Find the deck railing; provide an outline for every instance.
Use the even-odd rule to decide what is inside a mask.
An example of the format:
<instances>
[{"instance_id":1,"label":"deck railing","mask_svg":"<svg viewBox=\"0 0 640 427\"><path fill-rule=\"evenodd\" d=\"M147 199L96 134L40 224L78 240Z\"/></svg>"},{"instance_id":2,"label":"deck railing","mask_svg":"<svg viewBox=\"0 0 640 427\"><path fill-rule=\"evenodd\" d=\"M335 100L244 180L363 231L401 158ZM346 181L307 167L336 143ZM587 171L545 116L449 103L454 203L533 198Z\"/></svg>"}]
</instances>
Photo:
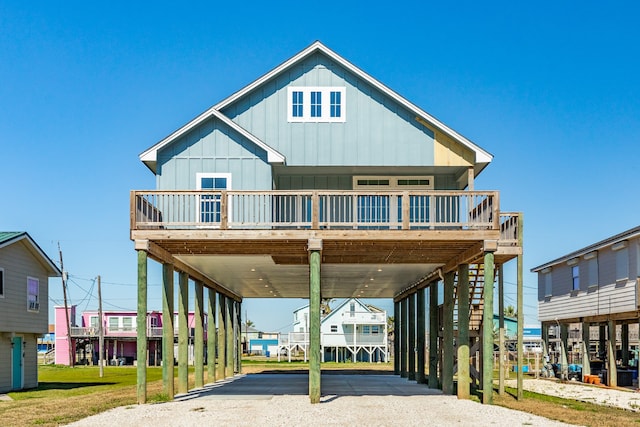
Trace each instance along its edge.
<instances>
[{"instance_id":1,"label":"deck railing","mask_svg":"<svg viewBox=\"0 0 640 427\"><path fill-rule=\"evenodd\" d=\"M131 191L131 230L156 229L328 229L390 230L427 229L487 229L496 230L500 229L498 192L462 191L406 191L384 192L341 191Z\"/></svg>"}]
</instances>

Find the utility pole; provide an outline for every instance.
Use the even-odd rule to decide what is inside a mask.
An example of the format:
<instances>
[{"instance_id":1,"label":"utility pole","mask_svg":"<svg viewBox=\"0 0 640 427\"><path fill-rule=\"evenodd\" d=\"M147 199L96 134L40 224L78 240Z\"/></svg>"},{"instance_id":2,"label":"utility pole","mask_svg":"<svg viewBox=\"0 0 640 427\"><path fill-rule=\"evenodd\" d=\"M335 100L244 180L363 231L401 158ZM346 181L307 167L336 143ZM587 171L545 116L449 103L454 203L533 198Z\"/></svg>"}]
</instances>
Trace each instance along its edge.
<instances>
[{"instance_id":1,"label":"utility pole","mask_svg":"<svg viewBox=\"0 0 640 427\"><path fill-rule=\"evenodd\" d=\"M101 379L104 374L104 365L103 361L104 355L104 324L102 308L101 287L101 277L99 274L97 277L98 289L99 311L98 316L100 324L99 325L99 355L98 359L99 363L99 375Z\"/></svg>"},{"instance_id":2,"label":"utility pole","mask_svg":"<svg viewBox=\"0 0 640 427\"><path fill-rule=\"evenodd\" d=\"M67 274L63 266L63 258L62 253L59 242L58 243L59 254L60 260L60 268L62 272L62 283L64 299L65 314L66 318L67 334L68 347L69 357L69 363L72 368L74 366L73 347L71 337L70 324L70 320L68 304L67 299L67 288L66 284Z\"/></svg>"}]
</instances>

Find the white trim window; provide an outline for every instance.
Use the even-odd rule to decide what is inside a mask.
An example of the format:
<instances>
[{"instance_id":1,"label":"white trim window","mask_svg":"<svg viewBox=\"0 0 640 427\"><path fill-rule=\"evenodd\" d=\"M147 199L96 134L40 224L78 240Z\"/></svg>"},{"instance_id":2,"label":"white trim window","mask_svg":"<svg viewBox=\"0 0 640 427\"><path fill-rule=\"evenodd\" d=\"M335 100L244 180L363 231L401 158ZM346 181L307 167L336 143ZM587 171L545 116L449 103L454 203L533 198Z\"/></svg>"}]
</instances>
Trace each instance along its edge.
<instances>
[{"instance_id":1,"label":"white trim window","mask_svg":"<svg viewBox=\"0 0 640 427\"><path fill-rule=\"evenodd\" d=\"M2 268L0 268L0 298L4 298L4 269Z\"/></svg>"},{"instance_id":2,"label":"white trim window","mask_svg":"<svg viewBox=\"0 0 640 427\"><path fill-rule=\"evenodd\" d=\"M221 196L218 194L202 195L198 203L197 221L203 223L220 223L221 219ZM196 190L208 190L212 191L227 190L231 189L231 173L196 173ZM231 215L229 211L229 218Z\"/></svg>"},{"instance_id":3,"label":"white trim window","mask_svg":"<svg viewBox=\"0 0 640 427\"><path fill-rule=\"evenodd\" d=\"M27 277L27 311L39 312L39 278Z\"/></svg>"},{"instance_id":4,"label":"white trim window","mask_svg":"<svg viewBox=\"0 0 640 427\"><path fill-rule=\"evenodd\" d=\"M287 118L288 122L346 122L346 87L287 87Z\"/></svg>"}]
</instances>

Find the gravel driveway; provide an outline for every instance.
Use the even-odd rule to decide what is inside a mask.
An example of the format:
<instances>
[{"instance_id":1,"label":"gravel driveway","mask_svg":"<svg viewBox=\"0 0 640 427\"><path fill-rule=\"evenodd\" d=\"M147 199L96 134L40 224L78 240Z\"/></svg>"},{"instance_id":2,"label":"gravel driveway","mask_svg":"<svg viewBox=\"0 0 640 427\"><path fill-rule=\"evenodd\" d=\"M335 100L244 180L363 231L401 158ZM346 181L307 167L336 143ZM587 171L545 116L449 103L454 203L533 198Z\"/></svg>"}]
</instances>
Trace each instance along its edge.
<instances>
[{"instance_id":1,"label":"gravel driveway","mask_svg":"<svg viewBox=\"0 0 640 427\"><path fill-rule=\"evenodd\" d=\"M299 374L249 374L237 376L224 384L217 383L177 398L173 402L120 407L76 422L71 426L192 426L196 425L241 426L269 425L274 426L294 425L309 426L323 425L390 426L423 426L427 425L448 426L564 426L569 425L526 413L491 405L485 405L467 400L459 400L454 396L445 396L438 390L433 390L400 377L388 375L322 375L323 396L320 404L311 405L307 396L308 376Z\"/></svg>"}]
</instances>

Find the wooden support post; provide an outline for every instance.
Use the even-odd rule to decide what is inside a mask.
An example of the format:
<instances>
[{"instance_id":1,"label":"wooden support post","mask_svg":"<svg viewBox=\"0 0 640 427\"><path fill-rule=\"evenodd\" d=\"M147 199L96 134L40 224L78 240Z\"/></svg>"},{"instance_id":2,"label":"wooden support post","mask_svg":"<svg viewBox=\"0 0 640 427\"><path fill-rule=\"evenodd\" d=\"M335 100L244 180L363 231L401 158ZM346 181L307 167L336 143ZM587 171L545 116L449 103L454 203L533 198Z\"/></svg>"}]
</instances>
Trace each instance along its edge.
<instances>
[{"instance_id":1,"label":"wooden support post","mask_svg":"<svg viewBox=\"0 0 640 427\"><path fill-rule=\"evenodd\" d=\"M450 272L445 274L444 279L443 324L443 346L442 350L443 354L442 371L442 389L444 394L450 395L454 394L453 379L453 369L455 356L454 347L453 309L454 307L454 286L455 272Z\"/></svg>"},{"instance_id":2,"label":"wooden support post","mask_svg":"<svg viewBox=\"0 0 640 427\"><path fill-rule=\"evenodd\" d=\"M179 276L178 315L178 394L184 394L188 392L188 355L189 333L188 310L188 274L180 271Z\"/></svg>"},{"instance_id":3,"label":"wooden support post","mask_svg":"<svg viewBox=\"0 0 640 427\"><path fill-rule=\"evenodd\" d=\"M227 297L225 306L226 344L226 351L225 374L225 378L233 377L234 373L234 361L235 357L234 332L233 305L234 302L231 298Z\"/></svg>"},{"instance_id":4,"label":"wooden support post","mask_svg":"<svg viewBox=\"0 0 640 427\"><path fill-rule=\"evenodd\" d=\"M483 392L482 403L489 404L493 404L493 303L494 281L494 254L490 251L485 251L484 260L484 281L483 298L484 302L483 313L482 338L483 342L482 349L482 388Z\"/></svg>"},{"instance_id":5,"label":"wooden support post","mask_svg":"<svg viewBox=\"0 0 640 427\"><path fill-rule=\"evenodd\" d=\"M607 355L606 332L606 324L600 324L599 327L599 339L598 354L598 358L601 360L605 360Z\"/></svg>"},{"instance_id":6,"label":"wooden support post","mask_svg":"<svg viewBox=\"0 0 640 427\"><path fill-rule=\"evenodd\" d=\"M226 297L222 293L218 293L217 320L218 331L217 340L217 372L216 379L221 380L225 378L226 350L226 322L225 315Z\"/></svg>"},{"instance_id":7,"label":"wooden support post","mask_svg":"<svg viewBox=\"0 0 640 427\"><path fill-rule=\"evenodd\" d=\"M236 355L235 372L239 374L242 370L241 364L242 358L242 344L241 327L242 323L241 312L241 303L235 300L235 310L236 340Z\"/></svg>"},{"instance_id":8,"label":"wooden support post","mask_svg":"<svg viewBox=\"0 0 640 427\"><path fill-rule=\"evenodd\" d=\"M623 366L628 367L629 363L629 324L624 322L621 326L621 342L622 364Z\"/></svg>"},{"instance_id":9,"label":"wooden support post","mask_svg":"<svg viewBox=\"0 0 640 427\"><path fill-rule=\"evenodd\" d=\"M394 339L393 343L394 361L394 375L400 375L400 344L399 340L400 332L400 301L396 301L394 304Z\"/></svg>"},{"instance_id":10,"label":"wooden support post","mask_svg":"<svg viewBox=\"0 0 640 427\"><path fill-rule=\"evenodd\" d=\"M524 328L524 313L523 268L523 255L519 254L517 257L517 338L517 364L518 368L517 377L517 399L520 400L524 399L523 392L523 384L524 374L523 370L524 360L524 344L523 340ZM523 249L523 213L518 213L518 246ZM500 276L502 279L502 269L500 272Z\"/></svg>"},{"instance_id":11,"label":"wooden support post","mask_svg":"<svg viewBox=\"0 0 640 427\"><path fill-rule=\"evenodd\" d=\"M401 303L401 312L400 335L400 375L403 379L408 377L408 341L407 343L408 335L407 327L408 319L408 298L405 297Z\"/></svg>"},{"instance_id":12,"label":"wooden support post","mask_svg":"<svg viewBox=\"0 0 640 427\"><path fill-rule=\"evenodd\" d=\"M416 368L415 366L416 362L416 323L416 298L415 294L410 294L408 297L408 380L415 380L416 376L415 374Z\"/></svg>"},{"instance_id":13,"label":"wooden support post","mask_svg":"<svg viewBox=\"0 0 640 427\"><path fill-rule=\"evenodd\" d=\"M216 350L217 352L216 319L217 315L216 310L216 294L213 289L209 288L208 293L207 328L207 371L208 375L207 382L213 384L216 380Z\"/></svg>"},{"instance_id":14,"label":"wooden support post","mask_svg":"<svg viewBox=\"0 0 640 427\"><path fill-rule=\"evenodd\" d=\"M318 247L310 243L309 254L309 268L310 272L309 285L309 329L310 337L309 360L309 397L312 404L320 403L321 391L320 338L320 307L321 291L320 287L321 261L321 253Z\"/></svg>"},{"instance_id":15,"label":"wooden support post","mask_svg":"<svg viewBox=\"0 0 640 427\"><path fill-rule=\"evenodd\" d=\"M143 250L138 250L138 286L137 319L136 323L137 331L137 400L138 404L144 404L147 400L147 374L146 376L147 365L146 361L147 357L147 293L148 289L147 282L147 252ZM101 332L104 321L101 316L99 317ZM103 344L101 343L99 351L103 353ZM103 368L101 364L100 368L101 372ZM99 361L102 362L102 356Z\"/></svg>"},{"instance_id":16,"label":"wooden support post","mask_svg":"<svg viewBox=\"0 0 640 427\"><path fill-rule=\"evenodd\" d=\"M174 316L174 272L172 264L165 263L163 266L163 288L162 292L163 306L163 319L162 326L163 330L162 347L162 363L163 391L167 398L172 400L175 394L174 389Z\"/></svg>"},{"instance_id":17,"label":"wooden support post","mask_svg":"<svg viewBox=\"0 0 640 427\"><path fill-rule=\"evenodd\" d=\"M585 375L591 375L590 366L590 356L589 352L590 342L590 324L586 322L582 322L582 367L583 383Z\"/></svg>"},{"instance_id":18,"label":"wooden support post","mask_svg":"<svg viewBox=\"0 0 640 427\"><path fill-rule=\"evenodd\" d=\"M506 357L505 334L504 309L504 292L503 265L498 265L498 294L499 336L499 345L498 368L499 377L498 380L498 394L503 395L505 391L504 387L505 375L505 355Z\"/></svg>"},{"instance_id":19,"label":"wooden support post","mask_svg":"<svg viewBox=\"0 0 640 427\"><path fill-rule=\"evenodd\" d=\"M194 287L195 299L195 304L194 321L195 325L194 338L194 361L195 365L194 370L194 383L195 388L202 388L204 385L204 299L203 284L199 281L195 281Z\"/></svg>"},{"instance_id":20,"label":"wooden support post","mask_svg":"<svg viewBox=\"0 0 640 427\"><path fill-rule=\"evenodd\" d=\"M417 291L417 324L416 339L417 361L417 373L416 380L418 384L426 384L425 369L425 338L426 334L425 313L425 290L424 288Z\"/></svg>"},{"instance_id":21,"label":"wooden support post","mask_svg":"<svg viewBox=\"0 0 640 427\"><path fill-rule=\"evenodd\" d=\"M469 264L461 264L458 268L458 286L457 290L458 296L458 324L457 375L458 379L457 390L457 395L459 399L470 399L470 365L469 361L470 357L469 340Z\"/></svg>"},{"instance_id":22,"label":"wooden support post","mask_svg":"<svg viewBox=\"0 0 640 427\"><path fill-rule=\"evenodd\" d=\"M616 355L616 320L610 319L607 325L608 332L607 353L607 385L610 387L617 387L617 378Z\"/></svg>"},{"instance_id":23,"label":"wooden support post","mask_svg":"<svg viewBox=\"0 0 640 427\"><path fill-rule=\"evenodd\" d=\"M560 358L561 357L560 363L561 365L561 380L568 380L568 359L567 355L568 345L568 324L563 322L560 326L561 350Z\"/></svg>"},{"instance_id":24,"label":"wooden support post","mask_svg":"<svg viewBox=\"0 0 640 427\"><path fill-rule=\"evenodd\" d=\"M438 376L438 336L439 332L438 311L438 281L430 282L429 289L429 361L428 384L429 388L435 389L439 387Z\"/></svg>"}]
</instances>

